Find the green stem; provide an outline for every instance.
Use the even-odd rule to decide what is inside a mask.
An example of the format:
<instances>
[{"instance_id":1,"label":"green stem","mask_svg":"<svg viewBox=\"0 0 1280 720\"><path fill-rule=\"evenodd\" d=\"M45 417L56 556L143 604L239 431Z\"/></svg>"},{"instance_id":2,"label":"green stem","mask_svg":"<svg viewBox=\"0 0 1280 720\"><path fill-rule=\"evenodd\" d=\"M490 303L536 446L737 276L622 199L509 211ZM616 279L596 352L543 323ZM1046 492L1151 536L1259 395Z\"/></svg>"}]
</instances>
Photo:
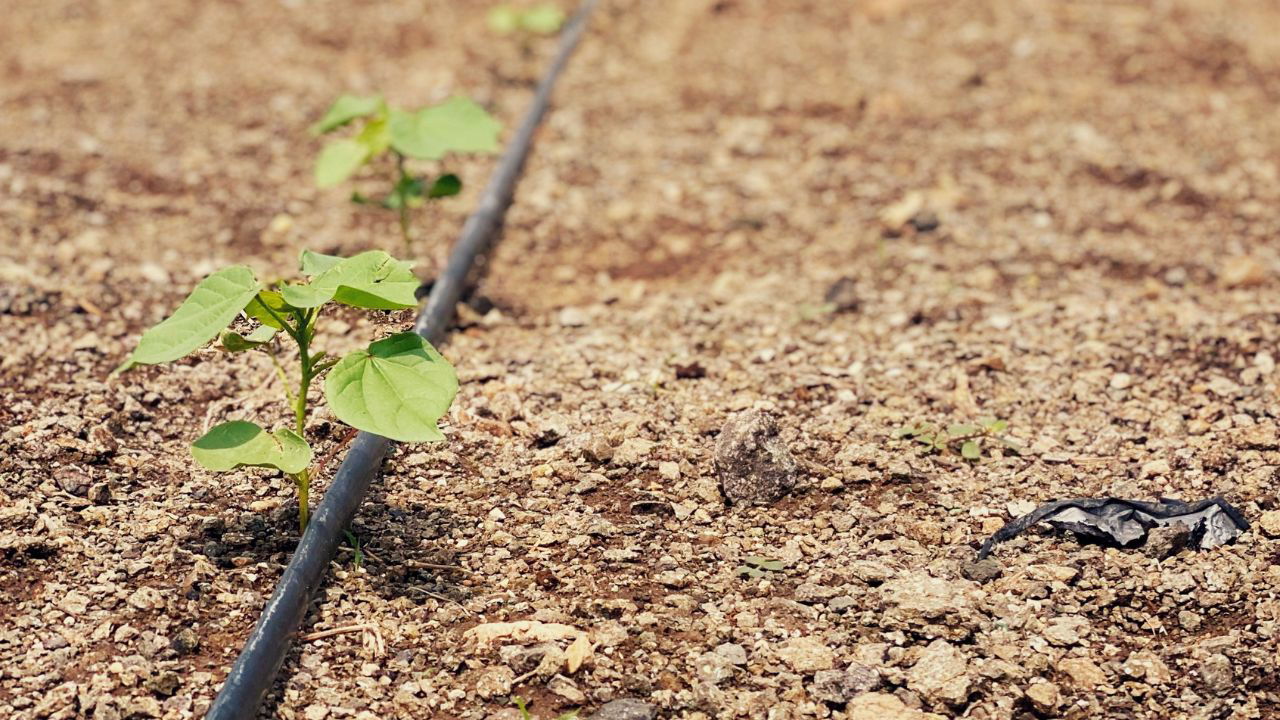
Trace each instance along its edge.
<instances>
[{"instance_id":1,"label":"green stem","mask_svg":"<svg viewBox=\"0 0 1280 720\"><path fill-rule=\"evenodd\" d=\"M294 480L296 485L299 504L299 523L300 533L305 531L309 523L309 470L304 470L291 476Z\"/></svg>"},{"instance_id":2,"label":"green stem","mask_svg":"<svg viewBox=\"0 0 1280 720\"><path fill-rule=\"evenodd\" d=\"M294 411L297 435L305 438L308 409L307 403L310 385L315 375L315 368L309 346L314 333L314 321L318 314L318 310L301 310L294 313L297 323L296 332L292 334L299 348L300 380L298 393L294 398ZM300 530L304 532L309 522L309 470L305 470L293 475L298 492Z\"/></svg>"}]
</instances>

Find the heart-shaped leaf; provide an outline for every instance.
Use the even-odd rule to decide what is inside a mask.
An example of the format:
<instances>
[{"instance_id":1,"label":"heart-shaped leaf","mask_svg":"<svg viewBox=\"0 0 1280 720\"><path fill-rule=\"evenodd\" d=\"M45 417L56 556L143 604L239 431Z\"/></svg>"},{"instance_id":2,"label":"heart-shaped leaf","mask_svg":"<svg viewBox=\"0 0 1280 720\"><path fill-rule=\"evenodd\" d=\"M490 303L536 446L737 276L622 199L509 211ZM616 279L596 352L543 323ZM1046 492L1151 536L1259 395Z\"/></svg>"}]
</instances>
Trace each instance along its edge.
<instances>
[{"instance_id":1,"label":"heart-shaped leaf","mask_svg":"<svg viewBox=\"0 0 1280 720\"><path fill-rule=\"evenodd\" d=\"M407 156L426 159L438 159L451 152L472 152L491 153L498 149L498 135L501 125L475 102L463 97L454 97L438 105L415 112L392 111L389 116L391 146L399 152Z\"/></svg>"},{"instance_id":2,"label":"heart-shaped leaf","mask_svg":"<svg viewBox=\"0 0 1280 720\"><path fill-rule=\"evenodd\" d=\"M306 441L292 430L281 428L270 433L254 423L246 421L232 421L217 425L192 444L191 451L196 461L205 468L214 471L225 471L245 466L274 468L292 474L301 472L309 466L312 458L312 452Z\"/></svg>"},{"instance_id":3,"label":"heart-shaped leaf","mask_svg":"<svg viewBox=\"0 0 1280 720\"><path fill-rule=\"evenodd\" d=\"M290 312L280 293L268 290L262 290L244 307L245 314L266 326L279 330L284 329L284 325L277 318L284 318Z\"/></svg>"},{"instance_id":4,"label":"heart-shaped leaf","mask_svg":"<svg viewBox=\"0 0 1280 720\"><path fill-rule=\"evenodd\" d=\"M969 460L979 460L981 455L980 447L977 441L973 440L968 440L962 444L961 451L962 457Z\"/></svg>"},{"instance_id":5,"label":"heart-shaped leaf","mask_svg":"<svg viewBox=\"0 0 1280 720\"><path fill-rule=\"evenodd\" d=\"M171 316L144 333L137 347L118 371L140 364L156 364L176 360L207 343L219 334L256 295L261 287L251 270L247 266L236 265L217 271L201 281Z\"/></svg>"},{"instance_id":6,"label":"heart-shaped leaf","mask_svg":"<svg viewBox=\"0 0 1280 720\"><path fill-rule=\"evenodd\" d=\"M359 308L392 310L413 307L417 304L415 293L420 283L411 270L412 264L396 260L384 251L373 250L364 252L333 265L315 277L307 284L286 285L282 290L283 301L296 308L317 307L332 300Z\"/></svg>"},{"instance_id":7,"label":"heart-shaped leaf","mask_svg":"<svg viewBox=\"0 0 1280 720\"><path fill-rule=\"evenodd\" d=\"M312 277L320 274L328 270L341 263L345 259L339 256L329 255L318 253L304 249L300 255L300 269L303 274Z\"/></svg>"},{"instance_id":8,"label":"heart-shaped leaf","mask_svg":"<svg viewBox=\"0 0 1280 720\"><path fill-rule=\"evenodd\" d=\"M334 141L327 144L318 157L314 172L314 179L317 186L321 188L331 187L345 181L363 165L370 155L369 147L357 140L348 138Z\"/></svg>"},{"instance_id":9,"label":"heart-shaped leaf","mask_svg":"<svg viewBox=\"0 0 1280 720\"><path fill-rule=\"evenodd\" d=\"M230 352L241 352L258 347L270 341L277 331L277 328L267 325L262 325L245 335L229 330L224 330L220 336L220 342L224 349Z\"/></svg>"},{"instance_id":10,"label":"heart-shaped leaf","mask_svg":"<svg viewBox=\"0 0 1280 720\"><path fill-rule=\"evenodd\" d=\"M366 97L347 95L342 95L334 103L319 122L311 128L314 134L323 134L338 128L358 118L373 114L379 110L383 104L381 98L376 96Z\"/></svg>"},{"instance_id":11,"label":"heart-shaped leaf","mask_svg":"<svg viewBox=\"0 0 1280 720\"><path fill-rule=\"evenodd\" d=\"M387 118L379 118L369 122L354 139L368 150L366 160L381 154L390 146L391 137Z\"/></svg>"},{"instance_id":12,"label":"heart-shaped leaf","mask_svg":"<svg viewBox=\"0 0 1280 720\"><path fill-rule=\"evenodd\" d=\"M339 419L353 427L399 441L408 442L438 441L445 439L435 424L447 411L457 391L457 379L453 367L424 339L412 332L404 332L373 343L366 349L348 354L327 374L324 391L330 408Z\"/></svg>"}]
</instances>

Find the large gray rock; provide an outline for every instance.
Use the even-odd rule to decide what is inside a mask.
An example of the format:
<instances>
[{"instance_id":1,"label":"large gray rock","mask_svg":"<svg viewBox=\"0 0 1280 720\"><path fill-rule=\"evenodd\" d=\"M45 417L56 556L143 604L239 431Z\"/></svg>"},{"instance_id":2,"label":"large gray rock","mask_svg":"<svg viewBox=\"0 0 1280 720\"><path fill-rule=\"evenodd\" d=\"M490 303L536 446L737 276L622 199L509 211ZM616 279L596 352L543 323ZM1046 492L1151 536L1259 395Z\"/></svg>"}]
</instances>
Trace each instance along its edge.
<instances>
[{"instance_id":1,"label":"large gray rock","mask_svg":"<svg viewBox=\"0 0 1280 720\"><path fill-rule=\"evenodd\" d=\"M657 710L655 706L640 700L632 698L625 698L612 701L604 705L594 714L590 716L589 720L653 720L656 716Z\"/></svg>"},{"instance_id":2,"label":"large gray rock","mask_svg":"<svg viewBox=\"0 0 1280 720\"><path fill-rule=\"evenodd\" d=\"M732 416L722 428L715 450L715 464L725 498L731 504L768 504L778 500L794 487L798 470L797 464L779 435L779 428L771 416L759 410L748 410Z\"/></svg>"}]
</instances>

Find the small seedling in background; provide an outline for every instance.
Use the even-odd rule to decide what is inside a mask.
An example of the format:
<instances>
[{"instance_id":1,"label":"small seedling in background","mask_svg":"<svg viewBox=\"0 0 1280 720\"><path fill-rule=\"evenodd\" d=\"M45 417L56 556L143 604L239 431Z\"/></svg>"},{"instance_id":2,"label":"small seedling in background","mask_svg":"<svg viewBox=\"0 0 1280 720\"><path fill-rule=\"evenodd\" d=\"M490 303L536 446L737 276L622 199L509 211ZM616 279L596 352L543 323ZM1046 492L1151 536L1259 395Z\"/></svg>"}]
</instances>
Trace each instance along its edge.
<instances>
[{"instance_id":1,"label":"small seedling in background","mask_svg":"<svg viewBox=\"0 0 1280 720\"><path fill-rule=\"evenodd\" d=\"M994 418L983 418L976 424L954 424L944 427L925 422L910 424L893 432L894 439L909 439L921 444L925 453L937 452L941 453L958 452L965 460L976 461L982 457L984 450L992 443L997 443L1015 454L1020 453L1022 447L1003 436L1008 427L1008 422Z\"/></svg>"},{"instance_id":2,"label":"small seedling in background","mask_svg":"<svg viewBox=\"0 0 1280 720\"><path fill-rule=\"evenodd\" d=\"M490 30L499 35L511 35L519 32L522 39L532 35L550 35L559 31L565 20L565 15L557 6L550 4L541 4L528 7L517 7L510 4L502 4L492 8L487 15L487 22Z\"/></svg>"},{"instance_id":3,"label":"small seedling in background","mask_svg":"<svg viewBox=\"0 0 1280 720\"><path fill-rule=\"evenodd\" d=\"M736 573L742 577L755 579L763 577L768 573L781 571L787 566L783 561L773 558L762 556L748 556L743 559L743 564L736 568Z\"/></svg>"},{"instance_id":4,"label":"small seedling in background","mask_svg":"<svg viewBox=\"0 0 1280 720\"><path fill-rule=\"evenodd\" d=\"M527 703L521 696L512 696L511 701L518 709L522 720L533 720L533 717L527 708ZM572 710L557 717L556 720L574 720L578 715L578 710Z\"/></svg>"},{"instance_id":5,"label":"small seedling in background","mask_svg":"<svg viewBox=\"0 0 1280 720\"><path fill-rule=\"evenodd\" d=\"M348 530L343 530L348 544L353 552L353 566L357 568L362 567L364 560L364 555L361 548L361 544L359 539L355 534Z\"/></svg>"},{"instance_id":6,"label":"small seedling in background","mask_svg":"<svg viewBox=\"0 0 1280 720\"><path fill-rule=\"evenodd\" d=\"M300 268L307 281L264 285L246 265L231 266L205 277L170 317L145 332L136 348L116 374L138 365L157 364L179 360L217 337L227 352L261 351L270 356L292 411L292 422L269 431L252 422L237 420L218 424L191 445L193 459L211 471L228 471L247 466L278 469L294 480L298 491L300 528L305 529L309 519L308 495L313 454L305 436L310 409L309 393L312 383L324 374L325 397L334 416L353 427L404 442L431 442L445 439L435 424L447 411L458 388L454 368L423 338L412 332L397 333L337 359L312 347L322 309L335 303L368 310L395 310L415 307L418 282L409 263L399 261L382 251L368 251L347 259L303 251ZM280 360L280 336L291 339L297 348L298 386L294 388ZM245 335L225 328L243 315L257 325Z\"/></svg>"},{"instance_id":7,"label":"small seedling in background","mask_svg":"<svg viewBox=\"0 0 1280 720\"><path fill-rule=\"evenodd\" d=\"M456 195L461 191L462 183L455 173L441 173L429 182L427 177L413 173L408 167L409 160L439 160L452 153L492 153L497 151L500 126L484 109L469 99L456 96L440 104L409 111L391 107L379 96L363 97L344 95L337 100L311 131L321 136L360 121L360 129L351 137L330 141L321 151L315 166L314 179L319 188L328 188L346 181L364 166L387 154L394 159L394 179L387 195L377 202L355 191L350 200L360 204L375 204L397 212L405 253L411 253L413 240L411 212L431 200Z\"/></svg>"}]
</instances>

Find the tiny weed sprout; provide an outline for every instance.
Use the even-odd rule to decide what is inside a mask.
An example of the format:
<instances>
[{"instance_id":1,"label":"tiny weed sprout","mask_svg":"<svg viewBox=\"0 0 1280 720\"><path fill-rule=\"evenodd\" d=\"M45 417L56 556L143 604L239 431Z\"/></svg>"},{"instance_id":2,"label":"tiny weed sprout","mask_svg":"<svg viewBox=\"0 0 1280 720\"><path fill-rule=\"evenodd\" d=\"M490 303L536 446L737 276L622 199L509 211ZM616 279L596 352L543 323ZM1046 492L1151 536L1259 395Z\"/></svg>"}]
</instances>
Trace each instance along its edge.
<instances>
[{"instance_id":1,"label":"tiny weed sprout","mask_svg":"<svg viewBox=\"0 0 1280 720\"><path fill-rule=\"evenodd\" d=\"M510 701L517 707L521 720L535 720L527 707L527 702L521 696L513 696ZM575 720L578 715L578 710L573 710L557 716L556 720Z\"/></svg>"},{"instance_id":2,"label":"tiny weed sprout","mask_svg":"<svg viewBox=\"0 0 1280 720\"><path fill-rule=\"evenodd\" d=\"M235 420L218 424L191 445L191 454L200 465L212 471L228 471L247 466L277 469L294 479L298 491L300 527L305 530L309 517L308 500L313 454L305 438L312 383L324 375L324 395L333 414L350 426L403 442L428 442L444 440L436 422L446 413L459 387L453 367L423 338L412 332L401 332L374 342L339 359L312 347L322 309L334 303L369 310L394 310L415 307L418 282L409 263L399 261L382 251L368 251L346 259L305 251L301 255L301 271L306 281L263 285L248 267L235 265L216 272L203 279L172 315L143 334L136 349L115 373L137 366L177 361L217 337L223 350L232 353L258 351L270 356L292 413L286 425L269 430L249 421ZM297 387L293 385L281 361L281 336L296 345ZM226 328L242 316L256 326L244 334Z\"/></svg>"},{"instance_id":3,"label":"tiny weed sprout","mask_svg":"<svg viewBox=\"0 0 1280 720\"><path fill-rule=\"evenodd\" d=\"M736 572L740 577L754 579L763 577L768 573L781 571L787 566L783 561L765 556L748 556L743 559L743 564L736 568Z\"/></svg>"},{"instance_id":4,"label":"tiny weed sprout","mask_svg":"<svg viewBox=\"0 0 1280 720\"><path fill-rule=\"evenodd\" d=\"M509 35L520 33L523 38L532 35L550 35L558 32L565 21L565 15L557 6L549 4L541 4L528 7L519 7L509 4L501 4L490 9L487 16L487 23L491 31L500 35Z\"/></svg>"},{"instance_id":5,"label":"tiny weed sprout","mask_svg":"<svg viewBox=\"0 0 1280 720\"><path fill-rule=\"evenodd\" d=\"M357 122L361 126L353 136L330 141L322 149L315 164L314 179L319 188L333 187L349 179L366 165L388 153L394 160L394 179L386 196L379 202L354 191L350 200L359 204L377 204L398 214L401 233L406 254L412 251L411 211L431 200L456 195L461 191L462 183L455 173L440 173L429 184L427 177L414 174L408 167L409 160L440 160L450 153L495 153L498 148L499 123L477 104L467 98L455 97L439 104L410 111L391 107L380 97L362 97L345 95L338 98L312 130L315 135L325 135Z\"/></svg>"},{"instance_id":6,"label":"tiny weed sprout","mask_svg":"<svg viewBox=\"0 0 1280 720\"><path fill-rule=\"evenodd\" d=\"M976 424L954 424L943 427L925 422L919 422L907 425L894 431L893 438L913 440L923 446L924 453L940 452L938 453L957 452L966 460L977 461L982 457L985 445L992 442L998 443L1005 449L1016 454L1021 453L1021 446L1003 436L1008 427L1008 422L994 418L983 418Z\"/></svg>"}]
</instances>

